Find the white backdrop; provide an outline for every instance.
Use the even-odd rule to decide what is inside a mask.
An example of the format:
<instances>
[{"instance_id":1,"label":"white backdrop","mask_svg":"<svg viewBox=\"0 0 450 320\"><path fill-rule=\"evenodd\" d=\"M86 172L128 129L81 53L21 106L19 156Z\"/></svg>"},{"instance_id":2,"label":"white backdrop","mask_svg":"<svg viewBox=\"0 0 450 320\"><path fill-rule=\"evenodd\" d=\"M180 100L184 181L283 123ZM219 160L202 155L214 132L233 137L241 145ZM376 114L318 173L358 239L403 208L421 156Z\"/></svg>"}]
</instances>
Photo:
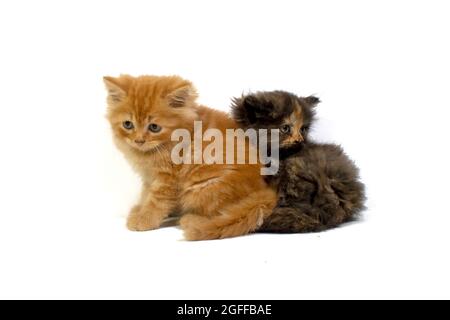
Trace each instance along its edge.
<instances>
[{"instance_id":1,"label":"white backdrop","mask_svg":"<svg viewBox=\"0 0 450 320\"><path fill-rule=\"evenodd\" d=\"M0 1L0 142L0 298L255 298L450 298L450 282L448 180L450 29L448 1L166 1L17 1ZM231 97L252 90L282 89L301 94L318 94L324 102L319 107L320 120L314 131L315 139L340 143L360 167L369 198L363 220L329 232L299 235L255 235L227 240L190 243L182 240L182 232L175 227L144 233L132 233L125 229L125 215L138 196L139 180L112 143L105 112L105 92L102 75L178 74L195 82L203 104L227 111Z\"/></svg>"}]
</instances>

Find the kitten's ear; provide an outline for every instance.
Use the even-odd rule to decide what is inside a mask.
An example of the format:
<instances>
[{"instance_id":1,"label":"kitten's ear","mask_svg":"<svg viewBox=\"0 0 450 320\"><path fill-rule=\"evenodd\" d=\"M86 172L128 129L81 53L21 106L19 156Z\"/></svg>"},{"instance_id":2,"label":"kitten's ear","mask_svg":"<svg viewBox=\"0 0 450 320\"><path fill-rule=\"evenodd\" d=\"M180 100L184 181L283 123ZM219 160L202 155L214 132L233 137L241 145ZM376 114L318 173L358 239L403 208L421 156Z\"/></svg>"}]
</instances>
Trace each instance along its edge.
<instances>
[{"instance_id":1,"label":"kitten's ear","mask_svg":"<svg viewBox=\"0 0 450 320\"><path fill-rule=\"evenodd\" d=\"M260 102L258 98L251 94L244 97L243 98L242 103L248 120L250 124L255 123L257 119L257 114L260 108Z\"/></svg>"},{"instance_id":2,"label":"kitten's ear","mask_svg":"<svg viewBox=\"0 0 450 320\"><path fill-rule=\"evenodd\" d=\"M194 102L198 96L195 88L191 85L187 85L182 87L175 90L168 94L167 98L170 106L176 108L182 107Z\"/></svg>"},{"instance_id":3,"label":"kitten's ear","mask_svg":"<svg viewBox=\"0 0 450 320\"><path fill-rule=\"evenodd\" d=\"M107 100L110 105L115 105L121 102L126 98L127 94L127 87L128 87L126 79L122 77L121 78L117 78L106 76L102 78L108 91L108 96Z\"/></svg>"},{"instance_id":4,"label":"kitten's ear","mask_svg":"<svg viewBox=\"0 0 450 320\"><path fill-rule=\"evenodd\" d=\"M256 113L259 108L260 103L257 97L252 94L251 94L237 98L232 98L232 117L239 123L246 125L250 125L255 123L257 119Z\"/></svg>"},{"instance_id":5,"label":"kitten's ear","mask_svg":"<svg viewBox=\"0 0 450 320\"><path fill-rule=\"evenodd\" d=\"M255 111L255 109L259 109L259 105L260 103L258 99L258 98L251 94L247 95L248 96L243 97L243 103L242 101L244 108L248 111Z\"/></svg>"},{"instance_id":6,"label":"kitten's ear","mask_svg":"<svg viewBox=\"0 0 450 320\"><path fill-rule=\"evenodd\" d=\"M311 107L315 107L321 102L319 98L315 96L312 95L307 97L302 98L303 100L307 105Z\"/></svg>"}]
</instances>

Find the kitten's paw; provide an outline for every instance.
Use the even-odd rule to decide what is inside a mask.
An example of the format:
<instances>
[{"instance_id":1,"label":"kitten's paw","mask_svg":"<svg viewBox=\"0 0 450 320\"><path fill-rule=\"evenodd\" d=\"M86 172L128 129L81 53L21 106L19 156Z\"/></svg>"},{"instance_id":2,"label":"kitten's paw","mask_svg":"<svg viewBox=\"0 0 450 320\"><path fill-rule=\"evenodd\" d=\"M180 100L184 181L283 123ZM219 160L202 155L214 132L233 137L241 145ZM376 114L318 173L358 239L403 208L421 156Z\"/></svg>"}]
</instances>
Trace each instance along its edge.
<instances>
[{"instance_id":1,"label":"kitten's paw","mask_svg":"<svg viewBox=\"0 0 450 320\"><path fill-rule=\"evenodd\" d=\"M149 214L141 214L133 213L135 214L130 214L130 215L127 220L127 228L131 231L146 231L156 229L160 226L160 221L155 221L155 219Z\"/></svg>"},{"instance_id":2,"label":"kitten's paw","mask_svg":"<svg viewBox=\"0 0 450 320\"><path fill-rule=\"evenodd\" d=\"M180 221L180 225L184 232L184 236L186 240L192 241L205 240L217 239L217 236L210 232L209 219L204 217L189 214L182 217Z\"/></svg>"},{"instance_id":3,"label":"kitten's paw","mask_svg":"<svg viewBox=\"0 0 450 320\"><path fill-rule=\"evenodd\" d=\"M136 214L138 214L141 209L141 205L135 205L130 211L129 216Z\"/></svg>"}]
</instances>

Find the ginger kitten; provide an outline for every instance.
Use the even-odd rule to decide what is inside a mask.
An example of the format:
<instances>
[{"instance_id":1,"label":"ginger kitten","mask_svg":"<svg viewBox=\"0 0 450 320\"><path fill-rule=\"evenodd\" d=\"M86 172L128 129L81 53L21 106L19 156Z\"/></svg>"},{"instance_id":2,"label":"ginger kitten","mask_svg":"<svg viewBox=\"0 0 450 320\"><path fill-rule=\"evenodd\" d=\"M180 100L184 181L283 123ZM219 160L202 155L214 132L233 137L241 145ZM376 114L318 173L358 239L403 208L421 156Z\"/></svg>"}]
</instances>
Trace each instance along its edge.
<instances>
[{"instance_id":1,"label":"ginger kitten","mask_svg":"<svg viewBox=\"0 0 450 320\"><path fill-rule=\"evenodd\" d=\"M225 130L237 128L237 124L224 113L196 104L196 90L190 82L177 76L149 76L133 77L125 75L117 78L105 77L104 81L108 91L108 118L112 128L114 140L119 149L142 178L143 187L139 203L131 209L126 223L130 230L141 231L159 228L164 219L174 213L182 216L180 223L188 240L216 239L242 235L256 230L271 212L276 203L276 193L269 187L260 174L261 165L241 164L175 164L171 158L171 151L177 142L171 141L172 132L176 129L184 129L192 133L194 129L194 121L202 121L204 130L211 128L219 129L225 136Z\"/></svg>"},{"instance_id":2,"label":"ginger kitten","mask_svg":"<svg viewBox=\"0 0 450 320\"><path fill-rule=\"evenodd\" d=\"M315 115L314 108L321 101L313 96L303 98L287 92L279 91L260 92L235 99L232 107L234 119L242 126L246 128L263 129L279 129L280 135L280 169L276 175L272 177L268 176L270 182L278 191L278 202L272 214L267 218L259 230L263 231L284 233L321 231L338 225L355 217L364 207L365 196L364 186L359 180L358 169L338 145L330 144L320 144L309 141L308 134Z\"/></svg>"}]
</instances>

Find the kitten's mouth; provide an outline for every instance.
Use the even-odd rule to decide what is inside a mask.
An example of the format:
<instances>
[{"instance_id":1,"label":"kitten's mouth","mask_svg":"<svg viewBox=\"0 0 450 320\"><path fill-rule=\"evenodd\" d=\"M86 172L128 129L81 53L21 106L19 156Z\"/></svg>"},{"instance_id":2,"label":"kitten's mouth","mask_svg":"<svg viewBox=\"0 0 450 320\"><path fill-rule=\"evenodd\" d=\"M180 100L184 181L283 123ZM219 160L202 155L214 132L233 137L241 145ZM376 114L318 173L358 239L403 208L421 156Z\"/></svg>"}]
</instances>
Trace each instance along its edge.
<instances>
[{"instance_id":1,"label":"kitten's mouth","mask_svg":"<svg viewBox=\"0 0 450 320\"><path fill-rule=\"evenodd\" d=\"M140 150L138 151L146 152L150 149L152 149L148 147L143 145L135 145L135 147L134 145L135 149Z\"/></svg>"},{"instance_id":2,"label":"kitten's mouth","mask_svg":"<svg viewBox=\"0 0 450 320\"><path fill-rule=\"evenodd\" d=\"M298 143L290 143L282 144L280 147L283 149L299 149L299 150L303 148L304 143L302 142Z\"/></svg>"},{"instance_id":3,"label":"kitten's mouth","mask_svg":"<svg viewBox=\"0 0 450 320\"><path fill-rule=\"evenodd\" d=\"M147 142L141 143L142 142L138 143L130 142L130 146L134 149L144 153L149 152L156 148L159 145L154 145L146 143Z\"/></svg>"},{"instance_id":4,"label":"kitten's mouth","mask_svg":"<svg viewBox=\"0 0 450 320\"><path fill-rule=\"evenodd\" d=\"M137 150L143 153L151 153L156 152L161 145L162 144L143 143L145 144L132 144L132 147Z\"/></svg>"},{"instance_id":5,"label":"kitten's mouth","mask_svg":"<svg viewBox=\"0 0 450 320\"><path fill-rule=\"evenodd\" d=\"M303 148L304 143L291 143L287 144L284 144L280 146L280 158L283 159L289 157L294 154L301 151Z\"/></svg>"}]
</instances>

